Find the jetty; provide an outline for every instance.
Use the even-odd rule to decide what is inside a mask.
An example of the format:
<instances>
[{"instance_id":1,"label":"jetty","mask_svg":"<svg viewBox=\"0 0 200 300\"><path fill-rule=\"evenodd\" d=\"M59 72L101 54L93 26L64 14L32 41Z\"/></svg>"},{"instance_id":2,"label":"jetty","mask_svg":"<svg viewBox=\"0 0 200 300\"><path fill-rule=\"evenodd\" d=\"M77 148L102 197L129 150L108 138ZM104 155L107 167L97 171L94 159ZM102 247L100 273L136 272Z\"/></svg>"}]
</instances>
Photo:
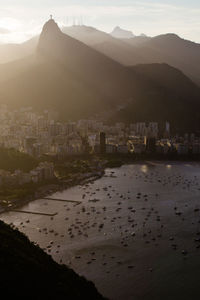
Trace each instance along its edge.
<instances>
[{"instance_id":1,"label":"jetty","mask_svg":"<svg viewBox=\"0 0 200 300\"><path fill-rule=\"evenodd\" d=\"M63 202L74 203L78 205L82 203L81 201L73 200L62 199L52 198L47 197L43 198L43 200L54 201Z\"/></svg>"},{"instance_id":2,"label":"jetty","mask_svg":"<svg viewBox=\"0 0 200 300\"><path fill-rule=\"evenodd\" d=\"M39 212L27 211L14 209L9 211L15 212L29 214L40 215L45 216L49 216L53 217L53 216L57 215L57 211L56 213L47 213Z\"/></svg>"}]
</instances>

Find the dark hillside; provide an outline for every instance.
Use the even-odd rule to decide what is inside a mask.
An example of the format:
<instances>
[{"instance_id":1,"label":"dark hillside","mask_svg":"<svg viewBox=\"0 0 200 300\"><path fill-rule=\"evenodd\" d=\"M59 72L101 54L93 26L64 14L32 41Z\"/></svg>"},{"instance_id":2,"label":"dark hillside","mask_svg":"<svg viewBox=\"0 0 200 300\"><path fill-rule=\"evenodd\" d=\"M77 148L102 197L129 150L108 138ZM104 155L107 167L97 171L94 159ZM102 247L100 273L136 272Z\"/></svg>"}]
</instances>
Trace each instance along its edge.
<instances>
[{"instance_id":1,"label":"dark hillside","mask_svg":"<svg viewBox=\"0 0 200 300\"><path fill-rule=\"evenodd\" d=\"M128 106L118 112L113 116L113 120L118 120L120 117L123 122L144 121L154 121L161 122L170 121L171 125L175 132L188 131L190 132L198 130L200 126L200 94L199 87L197 86L180 71L166 64L152 64L148 65L138 65L131 68L134 77L136 77L143 82L143 87L141 87L140 101L133 100Z\"/></svg>"},{"instance_id":2,"label":"dark hillside","mask_svg":"<svg viewBox=\"0 0 200 300\"><path fill-rule=\"evenodd\" d=\"M81 299L96 300L104 299L97 291L93 283L89 282L85 278L78 276L75 272L64 265L59 265L48 255L28 240L28 238L18 231L13 229L1 221L0 222L0 268L1 272L0 279L0 287L1 295L4 295L5 299L54 299L58 300L63 299L77 300Z\"/></svg>"},{"instance_id":3,"label":"dark hillside","mask_svg":"<svg viewBox=\"0 0 200 300\"><path fill-rule=\"evenodd\" d=\"M25 106L31 106L36 110L53 109L59 112L61 120L75 120L100 116L111 121L135 122L140 121L153 121L170 122L175 131L195 131L200 129L200 88L183 73L174 67L167 64L159 64L139 65L131 67L126 67L94 49L62 32L54 20L49 20L44 26L39 39L37 50L34 55L17 62L6 64L0 67L0 103L6 103L13 109ZM127 46L130 52L131 46L119 40L121 49ZM117 48L118 39L109 38L114 41ZM99 34L103 38L101 34L95 31L95 36Z\"/></svg>"}]
</instances>

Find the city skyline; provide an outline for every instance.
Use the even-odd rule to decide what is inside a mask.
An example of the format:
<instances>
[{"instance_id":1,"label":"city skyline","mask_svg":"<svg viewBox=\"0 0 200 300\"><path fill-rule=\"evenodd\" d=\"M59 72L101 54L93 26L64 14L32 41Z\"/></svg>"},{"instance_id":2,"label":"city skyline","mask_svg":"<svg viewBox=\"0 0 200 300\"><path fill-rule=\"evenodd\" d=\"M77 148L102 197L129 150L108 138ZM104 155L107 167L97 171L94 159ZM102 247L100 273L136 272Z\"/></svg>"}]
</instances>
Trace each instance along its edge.
<instances>
[{"instance_id":1,"label":"city skyline","mask_svg":"<svg viewBox=\"0 0 200 300\"><path fill-rule=\"evenodd\" d=\"M167 0L163 2L150 0L138 1L132 0L120 1L122 0L112 1L108 3L104 0L100 2L88 0L84 1L84 5L80 0L74 1L69 0L65 1L61 0L57 1L46 0L41 3L38 1L32 1L28 3L24 0L20 0L13 3L10 0L0 4L0 43L4 43L15 42L20 43L40 33L43 25L50 16L51 13L60 26L68 26L79 23L94 27L107 32L111 32L113 28L117 25L131 31L136 35L143 33L152 36L167 33L175 33L182 37L196 42L200 42L199 31L200 23L199 19L200 11L200 4L195 0L189 2L176 0L177 1Z\"/></svg>"}]
</instances>

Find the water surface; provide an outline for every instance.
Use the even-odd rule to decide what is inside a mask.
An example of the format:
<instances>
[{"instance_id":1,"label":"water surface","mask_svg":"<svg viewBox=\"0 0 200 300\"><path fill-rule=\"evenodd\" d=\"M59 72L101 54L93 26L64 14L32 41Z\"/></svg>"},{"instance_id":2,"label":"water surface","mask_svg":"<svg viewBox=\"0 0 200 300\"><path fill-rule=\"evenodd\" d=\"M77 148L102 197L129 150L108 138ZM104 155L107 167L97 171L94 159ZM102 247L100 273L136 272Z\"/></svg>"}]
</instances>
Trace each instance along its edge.
<instances>
[{"instance_id":1,"label":"water surface","mask_svg":"<svg viewBox=\"0 0 200 300\"><path fill-rule=\"evenodd\" d=\"M180 163L146 162L142 164L126 165L116 169L107 169L104 177L90 184L74 187L64 191L55 193L50 197L58 199L80 201L79 206L75 203L39 199L24 206L21 210L45 213L58 213L53 217L49 216L26 214L18 212L11 212L1 215L1 219L8 223L13 223L32 240L36 242L58 262L69 265L78 273L93 281L100 292L111 299L123 300L136 299L194 299L198 292L200 272L200 163Z\"/></svg>"}]
</instances>

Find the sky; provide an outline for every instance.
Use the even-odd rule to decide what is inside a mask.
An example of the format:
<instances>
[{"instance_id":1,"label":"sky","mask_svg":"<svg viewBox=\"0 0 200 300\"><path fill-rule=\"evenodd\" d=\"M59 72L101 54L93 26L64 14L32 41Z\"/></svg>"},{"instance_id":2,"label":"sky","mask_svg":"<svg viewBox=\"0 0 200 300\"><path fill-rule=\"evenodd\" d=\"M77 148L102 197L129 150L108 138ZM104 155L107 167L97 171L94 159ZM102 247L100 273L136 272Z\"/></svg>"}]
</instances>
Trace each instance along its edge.
<instances>
[{"instance_id":1,"label":"sky","mask_svg":"<svg viewBox=\"0 0 200 300\"><path fill-rule=\"evenodd\" d=\"M175 33L184 38L200 43L200 0L72 0L0 0L0 43L17 42L22 42L41 32L42 26L49 18L51 14L57 23L61 26L68 26L81 23L85 25L94 27L110 33L115 26L119 26L125 29L130 30L136 35L144 33L150 36L154 36L167 33Z\"/></svg>"}]
</instances>

